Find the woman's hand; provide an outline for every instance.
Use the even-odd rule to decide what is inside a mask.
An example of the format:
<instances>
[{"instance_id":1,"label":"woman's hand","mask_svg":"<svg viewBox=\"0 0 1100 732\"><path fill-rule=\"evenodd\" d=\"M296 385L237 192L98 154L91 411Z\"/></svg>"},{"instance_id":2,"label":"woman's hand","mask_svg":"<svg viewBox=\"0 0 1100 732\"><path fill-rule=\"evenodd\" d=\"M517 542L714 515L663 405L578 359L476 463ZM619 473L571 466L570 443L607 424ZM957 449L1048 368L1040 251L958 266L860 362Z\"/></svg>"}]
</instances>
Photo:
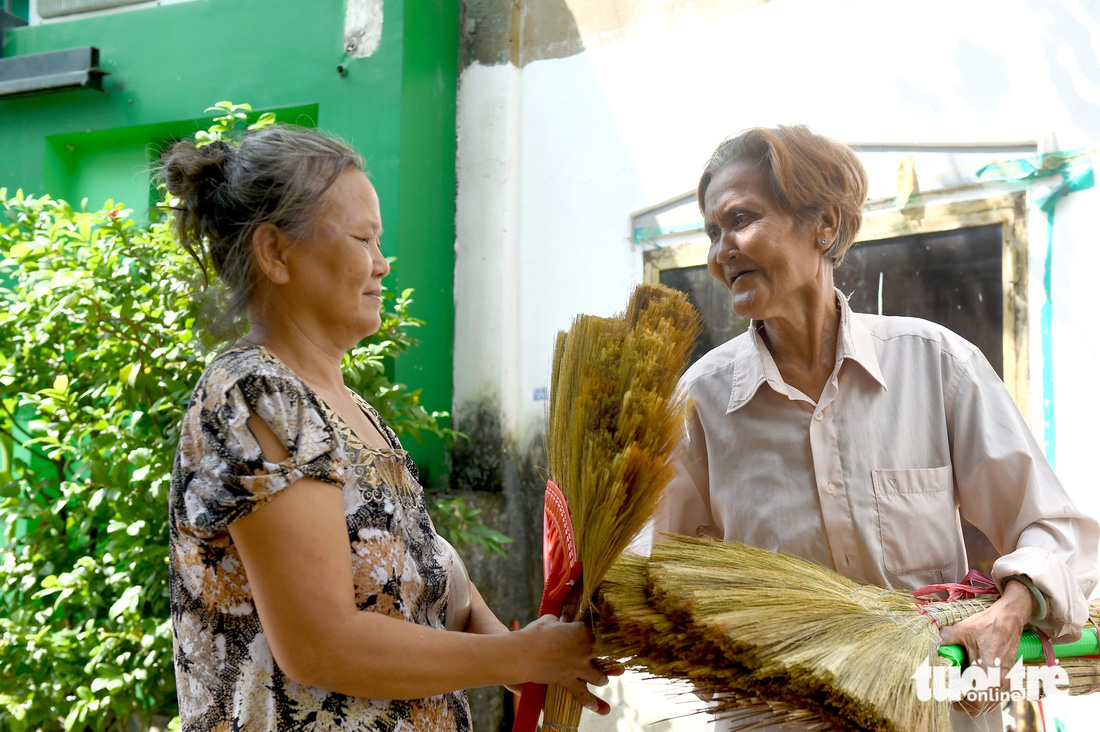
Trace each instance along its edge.
<instances>
[{"instance_id":1,"label":"woman's hand","mask_svg":"<svg viewBox=\"0 0 1100 732\"><path fill-rule=\"evenodd\" d=\"M472 603L470 620L465 632L480 634L506 634L512 632L504 624L499 621L488 606L475 586L471 584ZM621 675L624 671L623 665L612 662L606 662L598 663L590 660L596 670L603 673L605 677ZM517 695L522 692L522 683L504 684L508 690ZM553 616L546 616L528 626L530 628L540 622L553 622ZM579 622L568 624L556 623L560 626L579 626ZM608 711L610 706L603 705ZM598 705L603 703L596 699ZM586 654L589 646L585 646ZM607 712L595 710L599 713Z\"/></svg>"},{"instance_id":2,"label":"woman's hand","mask_svg":"<svg viewBox=\"0 0 1100 732\"><path fill-rule=\"evenodd\" d=\"M971 665L978 665L988 672L1000 663L1001 690L1007 690L1009 685L1008 672L1015 662L1022 630L1030 618L1038 611L1037 604L1029 589L1020 582L1010 581L1006 584L1003 595L989 608L956 624L940 629L942 644L956 644L964 647ZM970 702L964 697L958 706L972 715L985 713L1000 705L998 700L983 702Z\"/></svg>"},{"instance_id":3,"label":"woman's hand","mask_svg":"<svg viewBox=\"0 0 1100 732\"><path fill-rule=\"evenodd\" d=\"M589 628L582 622L563 622L551 615L545 615L516 633L523 636L524 646L529 650L530 670L528 681L541 684L555 684L567 690L586 708L598 714L605 715L610 712L610 706L590 692L588 685L603 686L608 683L608 675L594 665L593 637Z\"/></svg>"}]
</instances>

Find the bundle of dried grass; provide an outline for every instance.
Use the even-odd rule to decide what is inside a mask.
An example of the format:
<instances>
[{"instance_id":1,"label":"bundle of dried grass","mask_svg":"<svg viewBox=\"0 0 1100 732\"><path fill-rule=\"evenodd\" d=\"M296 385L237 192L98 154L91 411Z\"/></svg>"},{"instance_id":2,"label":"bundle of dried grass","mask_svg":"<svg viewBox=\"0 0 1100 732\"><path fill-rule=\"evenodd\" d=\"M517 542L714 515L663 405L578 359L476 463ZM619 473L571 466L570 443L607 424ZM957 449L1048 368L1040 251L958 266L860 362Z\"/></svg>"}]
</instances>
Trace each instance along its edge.
<instances>
[{"instance_id":1,"label":"bundle of dried grass","mask_svg":"<svg viewBox=\"0 0 1100 732\"><path fill-rule=\"evenodd\" d=\"M1068 691L1069 695L1076 696L1095 693L1100 690L1100 659L1094 658L1068 658L1059 660L1059 665L1066 670L1069 678ZM1028 665L1042 665L1039 661Z\"/></svg>"},{"instance_id":2,"label":"bundle of dried grass","mask_svg":"<svg viewBox=\"0 0 1100 732\"><path fill-rule=\"evenodd\" d=\"M737 728L749 729L766 724L798 724L802 729L815 730L843 729L843 722L826 710L808 706L800 700L780 694L772 698L762 698L751 682L752 670L725 655L724 651L699 634L692 625L676 622L653 608L647 588L647 557L622 556L609 570L598 592L596 611L597 651L601 655L623 660L627 665L656 677L685 680L692 684L696 694L708 699L718 696L721 715L737 722ZM685 701L693 712L703 711L704 706L697 696Z\"/></svg>"},{"instance_id":3,"label":"bundle of dried grass","mask_svg":"<svg viewBox=\"0 0 1100 732\"><path fill-rule=\"evenodd\" d=\"M887 730L931 732L950 729L948 701L920 702L912 685L912 672L926 660L932 665L948 665L936 652L940 640L936 628L949 626L988 608L993 598L918 604L911 593L861 586L821 566L796 557L730 542L675 537L656 546L650 558L623 556L609 571L598 593L594 625L600 653L656 676L688 680L701 696L716 700L708 711L735 721L735 728L748 730L775 724L796 724L800 730ZM1071 696L1100 691L1100 657L1094 628L1086 628L1081 641L1053 647L1068 675ZM1048 661L1031 649L1025 665L1042 666ZM1100 623L1100 606L1091 606L1092 623Z\"/></svg>"},{"instance_id":4,"label":"bundle of dried grass","mask_svg":"<svg viewBox=\"0 0 1100 732\"><path fill-rule=\"evenodd\" d=\"M910 593L859 585L819 565L793 556L738 544L686 538L656 545L647 571L655 605L671 617L688 620L711 642L753 670L754 683L765 697L789 694L852 721L856 727L871 730L949 730L949 705L921 702L913 692L911 675L925 659L935 658L940 637L930 616L920 613Z\"/></svg>"},{"instance_id":5,"label":"bundle of dried grass","mask_svg":"<svg viewBox=\"0 0 1100 732\"><path fill-rule=\"evenodd\" d=\"M1059 663L1066 671L1069 678L1068 691L1069 695L1074 696L1092 694L1100 691L1100 657L1094 654L1081 657L1060 658ZM1091 625L1094 629L1100 627L1100 601L1094 601L1090 606L1090 624L1085 626L1085 632L1089 631ZM1045 659L1031 662L1024 665L1038 666L1045 664Z\"/></svg>"},{"instance_id":6,"label":"bundle of dried grass","mask_svg":"<svg viewBox=\"0 0 1100 732\"><path fill-rule=\"evenodd\" d=\"M945 665L935 653L940 640L934 624L949 625L984 609L990 601L980 600L930 604L919 608L908 591L890 591L859 585L823 567L796 557L729 542L678 537L657 544L650 559L624 557L611 571L600 591L595 626L601 651L655 675L690 680L700 693L719 694L715 714L736 717L748 730L758 725L797 722L810 729L938 732L950 730L948 702L920 702L913 690L911 675L924 660Z\"/></svg>"},{"instance_id":7,"label":"bundle of dried grass","mask_svg":"<svg viewBox=\"0 0 1100 732\"><path fill-rule=\"evenodd\" d=\"M564 493L571 513L583 573L580 586L566 604L565 617L582 617L608 569L648 520L672 474L671 455L681 439L686 402L673 393L701 325L697 314L684 294L661 285L642 285L635 289L624 315L608 319L582 315L575 319L569 333L559 333L555 346L548 424L548 459L551 476ZM544 728L576 726L580 716L580 705L562 689L552 686L547 693Z\"/></svg>"},{"instance_id":8,"label":"bundle of dried grass","mask_svg":"<svg viewBox=\"0 0 1100 732\"><path fill-rule=\"evenodd\" d=\"M647 521L673 472L669 457L682 436L685 402L672 394L700 328L698 316L685 294L664 286L643 284L635 289L624 316L608 319L584 315L575 319L570 331L557 334L548 420L548 458L551 476L564 492L571 512L584 573L584 597L591 597L608 568Z\"/></svg>"}]
</instances>

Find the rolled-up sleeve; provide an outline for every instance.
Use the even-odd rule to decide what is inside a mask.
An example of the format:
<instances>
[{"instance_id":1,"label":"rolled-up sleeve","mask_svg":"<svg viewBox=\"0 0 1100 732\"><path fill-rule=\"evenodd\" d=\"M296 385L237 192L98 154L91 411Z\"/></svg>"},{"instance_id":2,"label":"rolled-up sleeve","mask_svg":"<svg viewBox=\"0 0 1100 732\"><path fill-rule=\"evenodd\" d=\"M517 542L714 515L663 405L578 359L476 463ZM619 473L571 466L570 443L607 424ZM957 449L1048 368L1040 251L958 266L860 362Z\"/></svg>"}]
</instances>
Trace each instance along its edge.
<instances>
[{"instance_id":1,"label":"rolled-up sleeve","mask_svg":"<svg viewBox=\"0 0 1100 732\"><path fill-rule=\"evenodd\" d=\"M1061 485L997 375L977 349L968 360L956 366L948 393L948 424L957 494L962 515L988 537L1001 556L994 564L992 574L999 587L1011 576L1026 576L1045 597L1048 613L1034 625L1062 643L1077 638L1088 617L1088 598L1098 582L1097 550L1100 545L1100 527L1094 519L1079 510Z\"/></svg>"}]
</instances>

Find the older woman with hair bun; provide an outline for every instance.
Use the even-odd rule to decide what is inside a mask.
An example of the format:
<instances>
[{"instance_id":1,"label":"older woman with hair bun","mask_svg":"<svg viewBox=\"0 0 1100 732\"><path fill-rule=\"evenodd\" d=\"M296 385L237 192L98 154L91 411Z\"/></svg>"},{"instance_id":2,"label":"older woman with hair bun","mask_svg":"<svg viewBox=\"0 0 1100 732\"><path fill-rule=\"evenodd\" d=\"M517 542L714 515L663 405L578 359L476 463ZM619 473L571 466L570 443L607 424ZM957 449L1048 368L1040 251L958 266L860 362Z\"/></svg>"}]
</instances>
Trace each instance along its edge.
<instances>
[{"instance_id":1,"label":"older woman with hair bun","mask_svg":"<svg viewBox=\"0 0 1100 732\"><path fill-rule=\"evenodd\" d=\"M985 667L1014 660L1022 627L1029 621L1056 639L1076 639L1088 617L1087 597L1097 583L1098 523L1077 510L1049 466L999 378L977 348L943 327L920 319L854 314L832 278L859 231L868 179L853 150L798 126L750 130L721 144L705 167L696 192L710 242L708 271L730 291L733 311L752 320L748 331L711 351L687 371L680 384L694 404L677 475L670 486L656 530L734 540L808 558L859 582L900 589L962 580L969 570L958 515L979 527L1001 554L991 572L1002 594L990 609L942 631L943 642L962 644ZM956 713L955 729L1001 729L999 714L973 718Z\"/></svg>"},{"instance_id":2,"label":"older woman with hair bun","mask_svg":"<svg viewBox=\"0 0 1100 732\"><path fill-rule=\"evenodd\" d=\"M176 678L184 731L243 730L470 730L471 722L464 688L529 682L562 684L592 710L609 711L587 688L606 683L606 675L592 665L592 638L584 625L543 617L519 631L508 632L455 565L457 558L432 527L413 465L394 434L364 398L345 387L339 364L344 353L380 328L382 280L390 270L380 248L382 225L377 194L364 172L362 158L344 142L303 128L277 127L250 133L237 148L219 142L200 148L185 142L173 146L162 161L161 177L179 201L174 222L180 243L223 280L229 292L229 315L247 316L248 334L215 358L199 380L184 418L170 492L171 592Z\"/></svg>"}]
</instances>

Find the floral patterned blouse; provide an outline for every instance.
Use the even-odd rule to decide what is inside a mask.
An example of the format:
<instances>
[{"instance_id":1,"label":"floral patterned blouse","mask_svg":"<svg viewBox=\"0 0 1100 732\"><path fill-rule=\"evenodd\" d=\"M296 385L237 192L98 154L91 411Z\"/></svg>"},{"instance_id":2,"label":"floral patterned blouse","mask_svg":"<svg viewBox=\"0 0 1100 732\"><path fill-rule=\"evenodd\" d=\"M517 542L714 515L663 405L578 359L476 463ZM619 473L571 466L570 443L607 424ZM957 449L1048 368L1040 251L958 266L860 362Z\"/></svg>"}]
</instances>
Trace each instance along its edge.
<instances>
[{"instance_id":1,"label":"floral patterned blouse","mask_svg":"<svg viewBox=\"0 0 1100 732\"><path fill-rule=\"evenodd\" d=\"M432 528L411 461L393 433L361 398L360 406L382 427L394 449L382 450L367 445L298 377L262 346L241 346L216 357L200 379L183 420L170 493L170 574L176 681L183 732L302 730L464 732L472 728L465 691L409 701L372 700L335 693L290 681L273 658L253 602L244 568L227 526L267 502L303 476L323 481L342 491L358 609L443 629L448 607L448 578L454 557ZM281 464L266 462L247 422L251 409L269 425L290 454Z\"/></svg>"}]
</instances>

